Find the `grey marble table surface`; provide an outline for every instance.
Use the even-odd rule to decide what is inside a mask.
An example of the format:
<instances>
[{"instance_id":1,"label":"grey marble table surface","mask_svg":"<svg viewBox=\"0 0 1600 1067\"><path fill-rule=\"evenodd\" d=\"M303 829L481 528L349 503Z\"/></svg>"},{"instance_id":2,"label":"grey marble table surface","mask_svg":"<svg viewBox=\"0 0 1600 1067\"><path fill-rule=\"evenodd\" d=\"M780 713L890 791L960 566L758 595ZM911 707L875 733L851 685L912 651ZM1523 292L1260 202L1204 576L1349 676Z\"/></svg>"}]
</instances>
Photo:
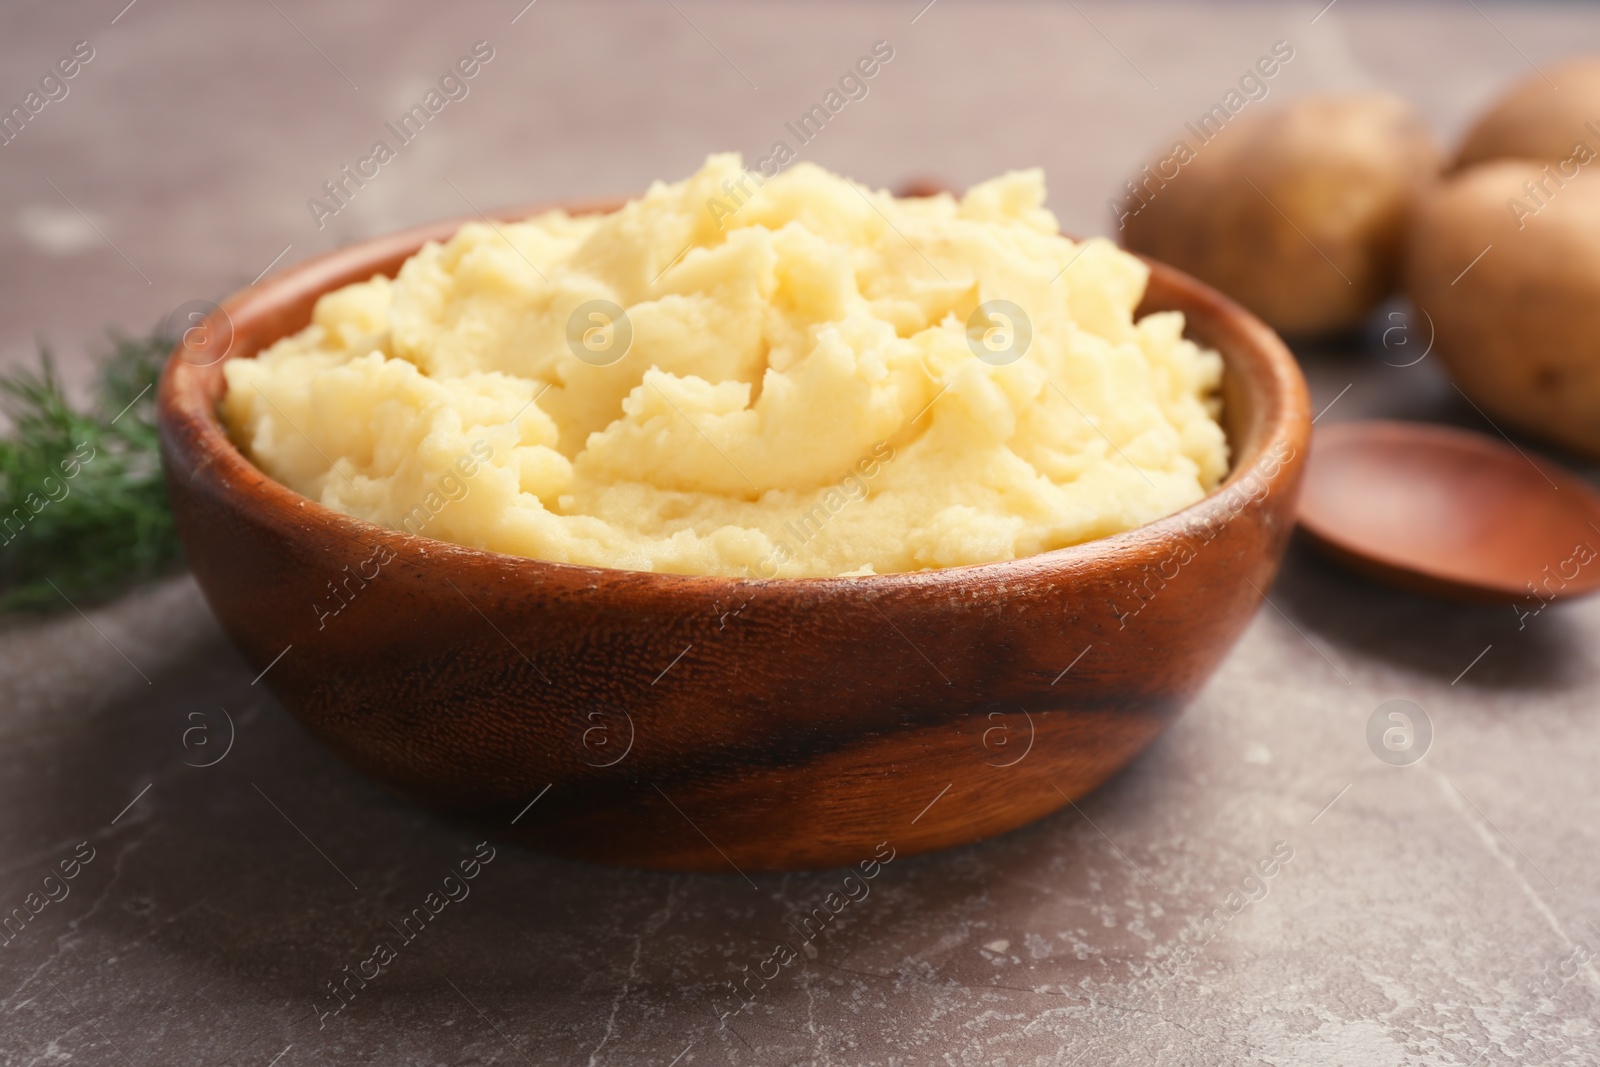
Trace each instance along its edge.
<instances>
[{"instance_id":1,"label":"grey marble table surface","mask_svg":"<svg viewBox=\"0 0 1600 1067\"><path fill-rule=\"evenodd\" d=\"M588 866L500 845L469 889L336 1015L324 992L475 848L461 830L395 800L320 748L262 688L217 628L192 580L179 575L87 612L0 621L0 915L44 898L39 914L0 944L0 1065L41 1064L737 1064L1575 1065L1600 1063L1600 976L1586 958L1599 939L1600 602L1554 607L1520 621L1510 608L1463 608L1388 590L1347 575L1296 543L1262 611L1193 707L1133 765L1079 805L996 840L892 863L816 945L738 1014L719 1021L731 979L768 954L789 920L833 891L839 872L755 876L664 874ZM22 363L48 338L78 389L107 326L146 329L188 299L217 297L264 271L393 228L487 206L633 192L730 147L756 159L877 40L895 56L804 156L878 185L927 174L960 186L1013 167L1044 165L1065 228L1105 234L1119 180L1185 119L1206 109L1277 39L1296 48L1273 94L1382 87L1411 96L1447 142L1503 85L1562 55L1600 48L1600 8L1573 4L1177 4L906 2L742 4L681 0L424 3L110 0L91 3L9 2L0 16L0 102L7 110L81 41L94 56L0 154L0 365ZM1370 343L1301 352L1323 418L1423 417L1487 429L1430 360L1398 368L1374 331ZM479 40L495 51L471 87L321 229L305 203ZM1375 757L1366 733L1374 710L1396 698L1425 708L1433 737L1425 759L1395 767ZM1159 964L1184 943L1196 952L1176 973Z\"/></svg>"}]
</instances>

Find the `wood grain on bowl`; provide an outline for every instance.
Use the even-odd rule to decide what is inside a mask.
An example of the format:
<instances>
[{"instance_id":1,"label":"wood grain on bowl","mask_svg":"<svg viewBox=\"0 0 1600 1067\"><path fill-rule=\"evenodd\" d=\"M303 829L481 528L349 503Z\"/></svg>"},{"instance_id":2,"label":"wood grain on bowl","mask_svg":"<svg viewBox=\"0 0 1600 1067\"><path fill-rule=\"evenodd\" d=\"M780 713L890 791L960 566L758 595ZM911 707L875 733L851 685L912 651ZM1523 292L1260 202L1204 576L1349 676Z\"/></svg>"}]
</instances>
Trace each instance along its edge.
<instances>
[{"instance_id":1,"label":"wood grain on bowl","mask_svg":"<svg viewBox=\"0 0 1600 1067\"><path fill-rule=\"evenodd\" d=\"M225 386L220 363L173 358L159 388L162 443L172 504L194 573L226 632L291 713L353 765L409 799L542 848L617 864L740 872L856 864L886 841L902 855L968 842L1028 823L1096 787L1148 744L1208 679L1257 607L1291 531L1309 424L1307 393L1293 358L1270 330L1216 292L1156 264L1143 311L1184 310L1191 336L1224 356L1225 422L1235 467L1219 491L1184 511L1126 534L1017 561L877 577L770 580L668 575L545 563L456 546L369 524L320 506L264 476L229 442L215 412ZM245 358L306 324L319 294L379 272L391 274L426 240L448 237L461 219L356 245L286 271L226 301L234 339L226 358ZM336 618L318 616L332 583L349 591Z\"/></svg>"}]
</instances>

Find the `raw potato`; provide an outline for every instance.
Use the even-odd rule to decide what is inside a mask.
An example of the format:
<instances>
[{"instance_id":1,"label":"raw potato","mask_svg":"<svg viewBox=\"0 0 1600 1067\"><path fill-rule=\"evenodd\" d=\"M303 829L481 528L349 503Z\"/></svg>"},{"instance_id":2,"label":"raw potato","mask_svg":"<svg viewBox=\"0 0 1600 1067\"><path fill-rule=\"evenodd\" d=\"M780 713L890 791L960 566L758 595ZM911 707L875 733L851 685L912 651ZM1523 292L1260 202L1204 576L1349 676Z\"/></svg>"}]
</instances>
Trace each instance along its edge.
<instances>
[{"instance_id":1,"label":"raw potato","mask_svg":"<svg viewBox=\"0 0 1600 1067\"><path fill-rule=\"evenodd\" d=\"M1126 220L1125 246L1187 271L1236 299L1281 332L1296 335L1324 334L1356 327L1397 285L1409 207L1418 189L1437 175L1440 157L1420 118L1405 101L1384 93L1308 98L1274 111L1240 115L1210 141L1198 145L1174 178L1160 185L1161 176L1135 178L1147 202Z\"/></svg>"},{"instance_id":2,"label":"raw potato","mask_svg":"<svg viewBox=\"0 0 1600 1067\"><path fill-rule=\"evenodd\" d=\"M1534 74L1521 82L1489 108L1466 134L1455 163L1458 168L1491 159L1517 158L1556 162L1574 157L1576 147L1582 143L1590 152L1600 150L1600 57L1587 57L1568 61L1547 70L1545 74Z\"/></svg>"},{"instance_id":3,"label":"raw potato","mask_svg":"<svg viewBox=\"0 0 1600 1067\"><path fill-rule=\"evenodd\" d=\"M1462 390L1495 421L1600 457L1600 179L1585 171L1561 184L1547 177L1545 163L1506 160L1479 164L1437 186L1419 206L1406 269L1408 294L1422 312L1416 330L1435 329L1434 350L1443 358ZM1529 195L1526 181L1543 190L1536 201Z\"/></svg>"}]
</instances>

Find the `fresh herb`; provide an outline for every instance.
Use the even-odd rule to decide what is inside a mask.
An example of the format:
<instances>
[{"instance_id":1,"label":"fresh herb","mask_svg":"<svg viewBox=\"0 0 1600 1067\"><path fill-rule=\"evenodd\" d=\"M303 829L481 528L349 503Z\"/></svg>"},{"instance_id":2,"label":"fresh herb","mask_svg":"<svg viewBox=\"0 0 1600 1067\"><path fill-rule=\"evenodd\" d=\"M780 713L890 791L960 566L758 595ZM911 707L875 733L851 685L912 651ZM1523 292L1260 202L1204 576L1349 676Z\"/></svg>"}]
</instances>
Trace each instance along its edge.
<instances>
[{"instance_id":1,"label":"fresh herb","mask_svg":"<svg viewBox=\"0 0 1600 1067\"><path fill-rule=\"evenodd\" d=\"M173 568L182 557L163 483L155 421L155 383L173 341L160 336L139 339L113 334L111 352L102 360L93 400L86 410L78 410L65 395L48 349L41 349L39 367L0 375L0 408L10 420L10 432L0 439L0 610L53 608L103 598L135 582Z\"/></svg>"}]
</instances>

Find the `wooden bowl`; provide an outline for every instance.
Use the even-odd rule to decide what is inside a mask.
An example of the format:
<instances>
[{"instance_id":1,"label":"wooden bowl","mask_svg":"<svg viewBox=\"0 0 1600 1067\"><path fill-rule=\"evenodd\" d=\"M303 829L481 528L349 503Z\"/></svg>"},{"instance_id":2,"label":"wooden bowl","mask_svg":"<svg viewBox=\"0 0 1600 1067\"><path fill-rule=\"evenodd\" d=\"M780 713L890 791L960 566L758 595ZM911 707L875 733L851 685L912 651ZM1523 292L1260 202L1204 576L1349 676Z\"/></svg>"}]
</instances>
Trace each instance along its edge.
<instances>
[{"instance_id":1,"label":"wooden bowl","mask_svg":"<svg viewBox=\"0 0 1600 1067\"><path fill-rule=\"evenodd\" d=\"M225 388L221 365L178 350L158 389L162 449L172 509L194 574L223 628L286 708L354 766L410 800L543 849L599 861L656 868L747 871L847 865L870 859L883 843L903 855L974 841L1038 819L1097 786L1149 743L1206 682L1257 608L1292 529L1309 428L1308 392L1291 354L1267 327L1226 298L1177 271L1155 263L1142 311L1183 310L1191 337L1223 354L1225 425L1235 464L1222 488L1194 506L1132 532L1015 561L873 577L769 580L658 574L551 563L465 548L373 525L323 507L263 475L229 441L215 411ZM360 243L294 267L229 298L216 320L232 332L225 358L245 358L306 325L321 293L379 273L391 274L426 240L445 240L465 218ZM348 606L318 626L332 583L343 585Z\"/></svg>"}]
</instances>

